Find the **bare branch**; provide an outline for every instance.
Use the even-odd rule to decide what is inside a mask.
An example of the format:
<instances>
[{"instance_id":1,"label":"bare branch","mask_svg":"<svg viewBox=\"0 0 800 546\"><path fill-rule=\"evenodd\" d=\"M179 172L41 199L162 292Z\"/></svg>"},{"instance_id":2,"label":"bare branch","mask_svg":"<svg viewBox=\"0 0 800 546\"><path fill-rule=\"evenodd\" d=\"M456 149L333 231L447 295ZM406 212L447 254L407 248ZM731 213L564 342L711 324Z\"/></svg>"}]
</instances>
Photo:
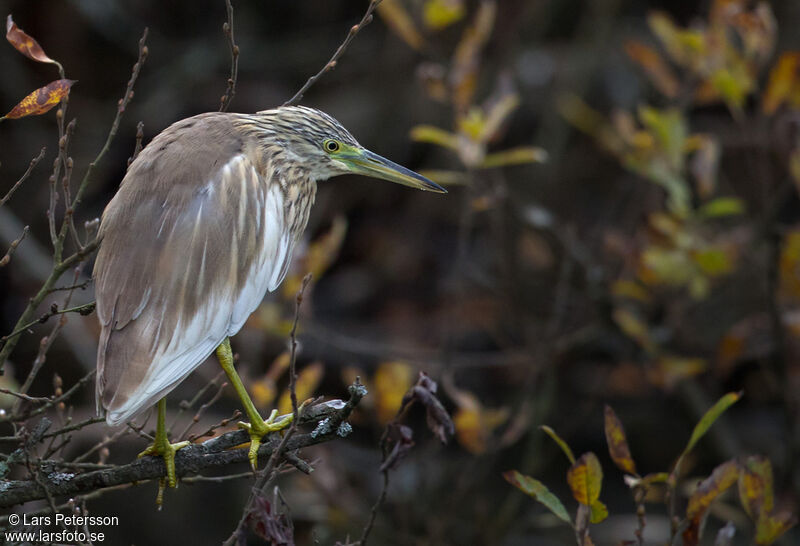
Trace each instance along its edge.
<instances>
[{"instance_id":1,"label":"bare branch","mask_svg":"<svg viewBox=\"0 0 800 546\"><path fill-rule=\"evenodd\" d=\"M32 159L27 170L25 172L9 190L0 200L0 208L11 198L14 193L30 175L35 167L43 158L47 149L43 147L38 155Z\"/></svg>"},{"instance_id":2,"label":"bare branch","mask_svg":"<svg viewBox=\"0 0 800 546\"><path fill-rule=\"evenodd\" d=\"M29 230L29 226L26 225L23 229L23 231L19 237L11 242L8 250L4 256L0 260L0 267L4 267L10 262L11 258L19 244L21 243L26 236Z\"/></svg>"},{"instance_id":3,"label":"bare branch","mask_svg":"<svg viewBox=\"0 0 800 546\"><path fill-rule=\"evenodd\" d=\"M235 95L238 76L238 68L239 48L234 39L233 8L231 0L226 0L227 21L223 25L223 31L227 38L231 56L231 69L230 76L227 82L227 89L221 99L219 112L226 112L232 100Z\"/></svg>"},{"instance_id":4,"label":"bare branch","mask_svg":"<svg viewBox=\"0 0 800 546\"><path fill-rule=\"evenodd\" d=\"M0 494L0 509L35 500L43 499L50 495L54 497L79 495L115 486L165 477L166 471L162 457L149 456L118 467L101 469L80 474L66 475L62 473L43 476L44 486L35 480L13 480L3 482ZM231 449L247 442L249 438L247 431L236 430L180 450L176 457L176 473L179 477L197 474L207 468L228 466L237 463L245 463L248 459L248 448ZM285 449L291 451L336 439L340 436L339 425L345 421L364 395L363 387L355 385L350 387L350 398L346 403L339 400L332 401L308 408L300 418L301 424L326 422L330 425L321 433L319 425L311 433L297 434L286 443ZM273 433L267 436L258 453L260 457L272 455L281 445L280 434Z\"/></svg>"},{"instance_id":5,"label":"bare branch","mask_svg":"<svg viewBox=\"0 0 800 546\"><path fill-rule=\"evenodd\" d=\"M332 56L319 72L309 78L293 97L284 103L283 106L287 106L297 104L308 90L320 77L334 68L337 64L339 59L344 53L360 30L371 22L373 18L372 14L382 0L371 0L371 1L364 15L359 23L351 27L345 39L336 50Z\"/></svg>"}]
</instances>

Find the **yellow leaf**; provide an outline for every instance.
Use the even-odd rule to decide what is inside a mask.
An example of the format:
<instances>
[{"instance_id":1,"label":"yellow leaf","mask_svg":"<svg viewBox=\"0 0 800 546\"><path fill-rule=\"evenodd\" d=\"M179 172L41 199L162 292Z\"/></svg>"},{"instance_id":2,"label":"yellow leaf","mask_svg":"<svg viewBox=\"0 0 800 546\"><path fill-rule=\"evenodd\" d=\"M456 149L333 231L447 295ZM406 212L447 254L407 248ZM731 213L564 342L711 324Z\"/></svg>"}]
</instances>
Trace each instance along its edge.
<instances>
[{"instance_id":1,"label":"yellow leaf","mask_svg":"<svg viewBox=\"0 0 800 546\"><path fill-rule=\"evenodd\" d=\"M740 500L743 507L749 516L757 522L763 513L770 514L774 508L773 475L770 461L765 456L749 456L744 462L740 471L738 485Z\"/></svg>"},{"instance_id":2,"label":"yellow leaf","mask_svg":"<svg viewBox=\"0 0 800 546\"><path fill-rule=\"evenodd\" d=\"M410 364L400 361L380 363L373 377L377 415L379 421L383 424L390 422L395 416L400 407L404 395L414 382L415 376L415 370Z\"/></svg>"},{"instance_id":3,"label":"yellow leaf","mask_svg":"<svg viewBox=\"0 0 800 546\"><path fill-rule=\"evenodd\" d=\"M281 289L283 296L287 299L293 300L300 289L304 278L307 273L311 273L317 282L337 258L347 231L347 221L344 216L338 215L334 219L329 230L312 242L304 254L296 258L292 268L293 272L283 281Z\"/></svg>"},{"instance_id":4,"label":"yellow leaf","mask_svg":"<svg viewBox=\"0 0 800 546\"><path fill-rule=\"evenodd\" d=\"M598 500L596 500L591 504L590 509L590 522L594 524L599 523L603 521L607 518L609 513L607 508L605 504Z\"/></svg>"},{"instance_id":5,"label":"yellow leaf","mask_svg":"<svg viewBox=\"0 0 800 546\"><path fill-rule=\"evenodd\" d=\"M480 52L488 41L494 26L496 11L496 2L492 0L484 0L479 5L476 13L471 23L465 30L454 54L450 78L453 91L453 100L457 111L462 112L466 110L471 103L476 86Z\"/></svg>"},{"instance_id":6,"label":"yellow leaf","mask_svg":"<svg viewBox=\"0 0 800 546\"><path fill-rule=\"evenodd\" d=\"M423 15L426 26L434 30L440 30L458 21L463 17L465 12L463 0L427 0L423 7Z\"/></svg>"},{"instance_id":7,"label":"yellow leaf","mask_svg":"<svg viewBox=\"0 0 800 546\"><path fill-rule=\"evenodd\" d=\"M468 175L464 172L448 170L419 170L419 174L443 186L464 185L468 184Z\"/></svg>"},{"instance_id":8,"label":"yellow leaf","mask_svg":"<svg viewBox=\"0 0 800 546\"><path fill-rule=\"evenodd\" d=\"M479 165L482 168L493 168L519 164L543 162L547 160L547 152L541 148L530 146L523 146L495 153L487 154Z\"/></svg>"},{"instance_id":9,"label":"yellow leaf","mask_svg":"<svg viewBox=\"0 0 800 546\"><path fill-rule=\"evenodd\" d=\"M800 52L792 51L782 53L770 72L767 86L762 96L762 111L768 115L774 114L786 101L795 96L795 100L800 100Z\"/></svg>"},{"instance_id":10,"label":"yellow leaf","mask_svg":"<svg viewBox=\"0 0 800 546\"><path fill-rule=\"evenodd\" d=\"M568 471L567 476L567 480L575 499L580 503L590 507L598 501L601 489L603 474L601 466L596 456L593 453L589 452L582 455L575 462Z\"/></svg>"},{"instance_id":11,"label":"yellow leaf","mask_svg":"<svg viewBox=\"0 0 800 546\"><path fill-rule=\"evenodd\" d=\"M377 11L392 31L402 39L410 46L416 50L420 50L424 45L424 39L417 29L413 20L404 7L400 0L383 0L377 7Z\"/></svg>"},{"instance_id":12,"label":"yellow leaf","mask_svg":"<svg viewBox=\"0 0 800 546\"><path fill-rule=\"evenodd\" d=\"M454 134L434 126L426 125L419 125L411 129L410 135L411 139L418 142L424 142L434 144L457 152L459 149L459 141L458 136Z\"/></svg>"},{"instance_id":13,"label":"yellow leaf","mask_svg":"<svg viewBox=\"0 0 800 546\"><path fill-rule=\"evenodd\" d=\"M459 400L461 404L453 417L457 439L462 446L473 454L480 454L485 452L492 434L495 429L507 421L510 412L506 408L496 409L486 409L473 394L465 391L460 391ZM469 399L468 403L464 403L465 399Z\"/></svg>"},{"instance_id":14,"label":"yellow leaf","mask_svg":"<svg viewBox=\"0 0 800 546\"><path fill-rule=\"evenodd\" d=\"M21 101L7 114L0 119L15 119L32 115L40 115L45 113L61 102L69 93L70 88L75 82L74 80L63 79L52 82L46 86L40 88L31 93Z\"/></svg>"},{"instance_id":15,"label":"yellow leaf","mask_svg":"<svg viewBox=\"0 0 800 546\"><path fill-rule=\"evenodd\" d=\"M755 543L759 546L765 546L771 544L795 525L797 524L797 516L787 512L781 512L775 515L764 514L759 520L756 529Z\"/></svg>"},{"instance_id":16,"label":"yellow leaf","mask_svg":"<svg viewBox=\"0 0 800 546\"><path fill-rule=\"evenodd\" d=\"M784 238L779 263L780 281L781 291L790 297L796 300L800 299L800 230L796 230L788 233Z\"/></svg>"},{"instance_id":17,"label":"yellow leaf","mask_svg":"<svg viewBox=\"0 0 800 546\"><path fill-rule=\"evenodd\" d=\"M635 341L646 350L650 352L654 351L655 345L651 338L648 326L630 310L619 307L613 310L613 319L623 333Z\"/></svg>"}]
</instances>

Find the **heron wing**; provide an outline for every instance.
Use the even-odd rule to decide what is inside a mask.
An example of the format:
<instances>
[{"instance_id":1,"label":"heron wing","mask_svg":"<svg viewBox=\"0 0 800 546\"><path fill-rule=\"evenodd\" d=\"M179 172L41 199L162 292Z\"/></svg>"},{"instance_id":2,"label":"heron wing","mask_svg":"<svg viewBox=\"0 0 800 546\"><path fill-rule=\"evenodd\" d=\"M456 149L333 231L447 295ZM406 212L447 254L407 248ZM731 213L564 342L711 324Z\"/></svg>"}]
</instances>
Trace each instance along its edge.
<instances>
[{"instance_id":1,"label":"heron wing","mask_svg":"<svg viewBox=\"0 0 800 546\"><path fill-rule=\"evenodd\" d=\"M97 403L106 409L109 424L120 423L156 402L206 359L225 338L236 333L262 300L267 289L275 289L283 279L295 240L285 227L283 199L278 185L267 181L241 152L222 165L208 182L200 183L181 177L164 180L170 172L171 160L181 160L180 148L171 154L162 154L157 162L146 156L140 164L134 163L126 179L136 172L133 167L154 170L147 182L133 187L125 183L105 211L101 231L103 240L95 267L97 307L102 329L98 354ZM159 177L169 185L156 186Z\"/></svg>"}]
</instances>

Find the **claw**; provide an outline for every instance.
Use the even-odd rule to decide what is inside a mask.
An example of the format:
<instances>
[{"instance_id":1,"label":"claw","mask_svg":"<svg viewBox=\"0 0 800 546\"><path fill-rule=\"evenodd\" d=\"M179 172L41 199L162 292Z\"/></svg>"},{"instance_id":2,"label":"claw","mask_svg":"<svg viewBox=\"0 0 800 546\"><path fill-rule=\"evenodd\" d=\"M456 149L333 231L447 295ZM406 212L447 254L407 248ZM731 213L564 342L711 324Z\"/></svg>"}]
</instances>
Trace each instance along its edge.
<instances>
[{"instance_id":1,"label":"claw","mask_svg":"<svg viewBox=\"0 0 800 546\"><path fill-rule=\"evenodd\" d=\"M250 447L248 457L251 467L254 472L257 470L257 462L258 450L261 445L263 437L269 433L282 430L288 426L293 420L293 416L289 415L277 420L278 411L273 409L267 421L260 418L256 419L251 423L238 422L238 428L247 430L250 436Z\"/></svg>"}]
</instances>

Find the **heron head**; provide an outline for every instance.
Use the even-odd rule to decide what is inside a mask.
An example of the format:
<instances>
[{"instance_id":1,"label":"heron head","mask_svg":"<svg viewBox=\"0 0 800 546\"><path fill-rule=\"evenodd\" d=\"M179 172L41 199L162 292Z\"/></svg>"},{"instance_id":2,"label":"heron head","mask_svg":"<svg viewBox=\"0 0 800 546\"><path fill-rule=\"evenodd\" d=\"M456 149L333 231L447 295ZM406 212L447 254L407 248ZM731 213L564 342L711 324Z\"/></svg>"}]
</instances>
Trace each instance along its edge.
<instances>
[{"instance_id":1,"label":"heron head","mask_svg":"<svg viewBox=\"0 0 800 546\"><path fill-rule=\"evenodd\" d=\"M292 135L292 151L297 160L309 166L320 180L344 174L356 174L389 181L425 191L440 193L447 193L445 189L432 181L361 146L356 140L338 121L321 111L306 107L290 106L271 111L280 113L276 117L279 128Z\"/></svg>"}]
</instances>

